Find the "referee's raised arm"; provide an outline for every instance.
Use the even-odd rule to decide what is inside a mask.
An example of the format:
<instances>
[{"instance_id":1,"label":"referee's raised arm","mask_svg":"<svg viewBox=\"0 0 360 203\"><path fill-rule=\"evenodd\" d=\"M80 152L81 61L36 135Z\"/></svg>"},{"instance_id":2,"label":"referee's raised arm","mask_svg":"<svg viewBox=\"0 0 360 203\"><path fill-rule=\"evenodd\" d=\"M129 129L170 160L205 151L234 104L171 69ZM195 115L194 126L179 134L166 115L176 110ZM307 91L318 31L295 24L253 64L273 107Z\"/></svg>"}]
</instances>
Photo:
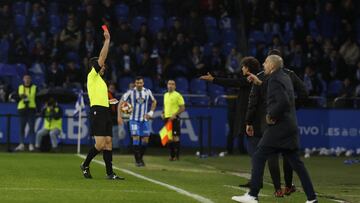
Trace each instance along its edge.
<instances>
[{"instance_id":1,"label":"referee's raised arm","mask_svg":"<svg viewBox=\"0 0 360 203\"><path fill-rule=\"evenodd\" d=\"M98 61L99 66L103 68L104 66L105 68L105 61L107 57L110 44L110 34L108 30L106 30L108 29L104 30L104 36L105 40L99 56Z\"/></svg>"}]
</instances>

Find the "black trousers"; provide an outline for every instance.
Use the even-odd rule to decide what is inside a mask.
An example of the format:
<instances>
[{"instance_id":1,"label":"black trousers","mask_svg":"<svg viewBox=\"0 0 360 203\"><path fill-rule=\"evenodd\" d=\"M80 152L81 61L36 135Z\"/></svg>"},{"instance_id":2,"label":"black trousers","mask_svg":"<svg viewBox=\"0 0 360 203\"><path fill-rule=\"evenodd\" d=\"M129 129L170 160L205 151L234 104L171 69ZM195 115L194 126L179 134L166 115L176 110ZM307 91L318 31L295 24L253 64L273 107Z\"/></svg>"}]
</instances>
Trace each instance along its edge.
<instances>
[{"instance_id":1,"label":"black trousers","mask_svg":"<svg viewBox=\"0 0 360 203\"><path fill-rule=\"evenodd\" d=\"M273 154L272 156L271 154L267 160L268 162L268 167L275 190L281 189L281 182L280 169L279 158L279 154ZM288 160L284 158L283 159L283 166L285 185L287 187L291 187L293 178L293 170ZM257 150L257 146L261 138L262 137L258 137L254 136L250 137L248 135L247 140L247 150L251 158Z\"/></svg>"},{"instance_id":2,"label":"black trousers","mask_svg":"<svg viewBox=\"0 0 360 203\"><path fill-rule=\"evenodd\" d=\"M272 155L282 153L285 159L287 159L293 169L298 175L301 182L303 188L308 200L312 200L316 199L316 195L309 175L305 167L296 150L291 150L278 148L268 147L260 146L262 147L258 147L252 158L252 167L251 182L251 186L249 194L252 196L257 197L261 187L262 183L265 165L267 159Z\"/></svg>"}]
</instances>

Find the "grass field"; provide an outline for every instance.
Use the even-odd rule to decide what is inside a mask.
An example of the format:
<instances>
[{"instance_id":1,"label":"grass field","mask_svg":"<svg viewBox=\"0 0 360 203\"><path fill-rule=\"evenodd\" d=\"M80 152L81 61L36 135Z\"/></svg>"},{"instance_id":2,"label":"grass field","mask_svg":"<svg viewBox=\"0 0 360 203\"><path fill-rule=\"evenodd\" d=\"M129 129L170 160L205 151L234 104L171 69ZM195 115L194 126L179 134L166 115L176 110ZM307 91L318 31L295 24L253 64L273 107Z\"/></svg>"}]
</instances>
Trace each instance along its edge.
<instances>
[{"instance_id":1,"label":"grass field","mask_svg":"<svg viewBox=\"0 0 360 203\"><path fill-rule=\"evenodd\" d=\"M231 156L220 158L214 158L200 159L192 155L183 156L180 162L169 162L166 155L150 155L144 158L147 164L146 168L135 168L132 155L115 155L113 163L116 168L116 173L125 177L126 181L113 181L105 180L104 167L98 163L92 163L91 168L94 179L90 180L83 179L79 168L82 158L72 154L7 153L0 153L0 202L31 202L36 203L47 202L129 202L133 203L138 202L170 203L181 202L219 202L223 203L232 202L231 196L243 194L245 190L236 186L240 183L244 183L246 179L242 177L248 175L249 169L249 158L245 156ZM330 197L354 203L360 202L360 164L348 166L343 164L345 158L327 157L314 157L305 160L315 186L316 191L320 194L319 203L334 202ZM279 202L284 203L304 203L306 199L304 193L298 192L288 197L282 198L273 198L273 185L265 183L265 187L261 192L260 202L269 203ZM270 182L269 174L266 172L264 181ZM294 181L300 190L300 183L296 177ZM148 177L153 181L161 181L155 183L141 178ZM178 188L183 193L188 192L189 196L176 192ZM200 201L190 197L192 195L202 198ZM97 160L102 161L102 156L98 156ZM140 178L131 173L142 175ZM168 185L158 185L164 183Z\"/></svg>"}]
</instances>

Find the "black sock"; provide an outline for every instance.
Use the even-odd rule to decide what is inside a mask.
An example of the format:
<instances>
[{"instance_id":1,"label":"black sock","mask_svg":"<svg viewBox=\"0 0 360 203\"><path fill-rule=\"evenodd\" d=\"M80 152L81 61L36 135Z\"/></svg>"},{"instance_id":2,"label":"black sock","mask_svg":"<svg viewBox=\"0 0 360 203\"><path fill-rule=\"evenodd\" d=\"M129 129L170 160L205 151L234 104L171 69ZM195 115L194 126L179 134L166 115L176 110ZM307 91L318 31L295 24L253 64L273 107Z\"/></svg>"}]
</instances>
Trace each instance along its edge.
<instances>
[{"instance_id":1,"label":"black sock","mask_svg":"<svg viewBox=\"0 0 360 203\"><path fill-rule=\"evenodd\" d=\"M90 149L84 162L83 161L83 166L88 167L91 161L100 151L99 151L94 147L90 148Z\"/></svg>"},{"instance_id":2,"label":"black sock","mask_svg":"<svg viewBox=\"0 0 360 203\"><path fill-rule=\"evenodd\" d=\"M105 163L106 168L106 172L108 176L109 175L113 174L112 163L112 150L103 150L103 159Z\"/></svg>"},{"instance_id":3,"label":"black sock","mask_svg":"<svg viewBox=\"0 0 360 203\"><path fill-rule=\"evenodd\" d=\"M141 156L140 153L140 146L138 145L133 145L134 158L135 158L136 163L139 163L140 161Z\"/></svg>"},{"instance_id":4,"label":"black sock","mask_svg":"<svg viewBox=\"0 0 360 203\"><path fill-rule=\"evenodd\" d=\"M175 144L174 146L175 143L174 142L170 142L169 145L170 154L171 158L174 158L175 156Z\"/></svg>"},{"instance_id":5,"label":"black sock","mask_svg":"<svg viewBox=\"0 0 360 203\"><path fill-rule=\"evenodd\" d=\"M175 147L174 145L175 150L175 154L176 158L180 159L179 158L180 150L180 142L176 142L174 143Z\"/></svg>"},{"instance_id":6,"label":"black sock","mask_svg":"<svg viewBox=\"0 0 360 203\"><path fill-rule=\"evenodd\" d=\"M146 145L142 145L140 149L140 159L143 160L143 157L145 153L147 145L146 147Z\"/></svg>"}]
</instances>

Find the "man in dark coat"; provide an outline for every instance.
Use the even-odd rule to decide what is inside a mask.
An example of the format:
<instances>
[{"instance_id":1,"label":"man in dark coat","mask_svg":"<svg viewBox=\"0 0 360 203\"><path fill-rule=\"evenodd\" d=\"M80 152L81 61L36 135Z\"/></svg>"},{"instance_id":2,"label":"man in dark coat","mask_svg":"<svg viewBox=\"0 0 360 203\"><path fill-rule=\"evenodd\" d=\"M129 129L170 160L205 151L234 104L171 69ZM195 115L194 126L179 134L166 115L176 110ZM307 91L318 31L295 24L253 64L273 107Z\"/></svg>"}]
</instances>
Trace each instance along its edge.
<instances>
[{"instance_id":1,"label":"man in dark coat","mask_svg":"<svg viewBox=\"0 0 360 203\"><path fill-rule=\"evenodd\" d=\"M283 68L283 61L281 57L276 55L269 55L264 63L264 71L265 75L269 75L268 81L266 105L266 115L265 119L268 126L267 126L255 152L252 158L252 171L250 192L245 194L242 196L235 196L231 198L235 201L245 203L258 203L258 196L262 183L265 163L269 156L280 153L288 160L291 166L298 175L307 197L306 203L317 203L316 195L309 175L304 165L297 152L299 148L299 138L297 126L297 122L295 108L295 103L293 86L289 75L284 72ZM254 75L252 75L248 78L256 84L261 84L262 82Z\"/></svg>"},{"instance_id":2,"label":"man in dark coat","mask_svg":"<svg viewBox=\"0 0 360 203\"><path fill-rule=\"evenodd\" d=\"M260 86L253 84L249 97L249 102L246 117L246 127L248 143L248 151L250 156L252 156L264 132L266 126L266 122L265 118L266 114L266 104L267 80L270 76L264 74L264 70L256 76L263 82ZM281 183L279 162L279 158L278 154L274 154L268 158L268 166L275 190L275 197L282 197L285 195L289 195L297 190L292 183L293 171L289 163L286 159L283 159L283 167L285 183L285 188L284 192L281 188ZM289 75L294 88L295 93L297 93L297 98L296 103L300 106L302 106L308 97L308 93L305 86L300 78L290 69L282 68L285 73ZM279 50L274 49L274 50L269 51L268 55L275 55L282 56ZM240 185L240 187L250 187L250 182Z\"/></svg>"},{"instance_id":3,"label":"man in dark coat","mask_svg":"<svg viewBox=\"0 0 360 203\"><path fill-rule=\"evenodd\" d=\"M200 79L208 81L221 86L239 88L238 93L236 101L236 106L234 110L235 114L233 132L229 133L229 136L227 140L227 147L228 153L232 153L233 149L233 139L239 136L239 149L242 154L246 152L244 144L245 128L245 119L247 108L249 95L251 88L251 82L247 81L246 76L250 73L255 74L259 71L260 67L260 63L256 58L252 57L244 57L241 62L242 70L243 77L236 79L228 78L224 78L214 77L209 73L206 75L200 77Z\"/></svg>"}]
</instances>

